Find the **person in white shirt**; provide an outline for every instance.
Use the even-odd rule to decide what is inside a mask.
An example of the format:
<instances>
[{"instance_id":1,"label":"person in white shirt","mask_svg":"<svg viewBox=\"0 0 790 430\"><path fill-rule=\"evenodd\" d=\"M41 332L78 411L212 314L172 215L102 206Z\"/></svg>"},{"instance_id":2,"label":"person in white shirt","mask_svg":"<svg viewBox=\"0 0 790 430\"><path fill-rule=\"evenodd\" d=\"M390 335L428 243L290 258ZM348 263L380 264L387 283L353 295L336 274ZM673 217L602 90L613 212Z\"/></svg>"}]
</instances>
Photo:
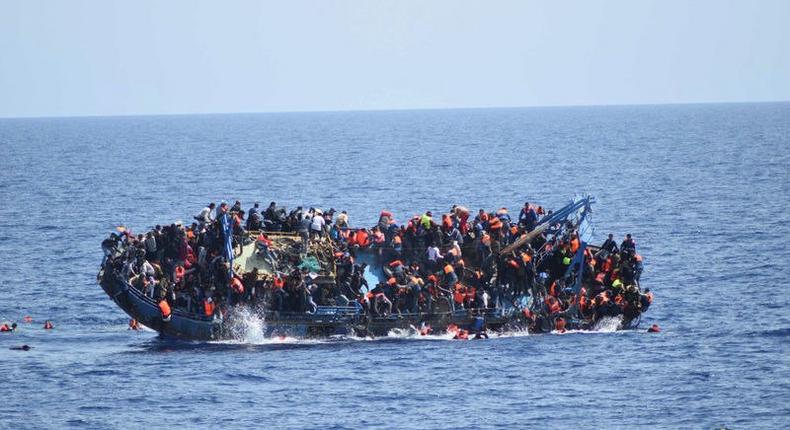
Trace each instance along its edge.
<instances>
[{"instance_id":1,"label":"person in white shirt","mask_svg":"<svg viewBox=\"0 0 790 430\"><path fill-rule=\"evenodd\" d=\"M311 232L314 237L322 237L325 224L325 220L323 216L319 211L312 218L311 228Z\"/></svg>"}]
</instances>

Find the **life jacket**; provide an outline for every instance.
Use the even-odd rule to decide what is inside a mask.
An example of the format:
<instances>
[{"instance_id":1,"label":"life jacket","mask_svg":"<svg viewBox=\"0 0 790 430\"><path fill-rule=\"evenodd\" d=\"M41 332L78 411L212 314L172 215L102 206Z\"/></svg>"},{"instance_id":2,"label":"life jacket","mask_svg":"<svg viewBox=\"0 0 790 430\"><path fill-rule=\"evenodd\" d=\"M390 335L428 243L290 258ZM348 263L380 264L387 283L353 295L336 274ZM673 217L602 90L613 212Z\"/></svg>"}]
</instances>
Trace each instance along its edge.
<instances>
[{"instance_id":1,"label":"life jacket","mask_svg":"<svg viewBox=\"0 0 790 430\"><path fill-rule=\"evenodd\" d=\"M605 281L606 273L604 272L599 272L595 277L595 281L601 284L603 284Z\"/></svg>"},{"instance_id":2,"label":"life jacket","mask_svg":"<svg viewBox=\"0 0 790 430\"><path fill-rule=\"evenodd\" d=\"M468 340L468 331L463 329L459 329L453 339L460 340Z\"/></svg>"},{"instance_id":3,"label":"life jacket","mask_svg":"<svg viewBox=\"0 0 790 430\"><path fill-rule=\"evenodd\" d=\"M523 263L525 264L529 263L532 259L532 258L529 254L523 253L521 257Z\"/></svg>"},{"instance_id":4,"label":"life jacket","mask_svg":"<svg viewBox=\"0 0 790 430\"><path fill-rule=\"evenodd\" d=\"M366 247L369 245L369 241L368 234L365 230L358 230L356 233L354 240L355 244L361 247Z\"/></svg>"},{"instance_id":5,"label":"life jacket","mask_svg":"<svg viewBox=\"0 0 790 430\"><path fill-rule=\"evenodd\" d=\"M396 285L397 283L397 281L395 277L391 277L387 280L387 284L390 285Z\"/></svg>"},{"instance_id":6,"label":"life jacket","mask_svg":"<svg viewBox=\"0 0 790 430\"><path fill-rule=\"evenodd\" d=\"M175 282L178 283L182 280L183 280L185 273L185 268L180 265L175 267Z\"/></svg>"},{"instance_id":7,"label":"life jacket","mask_svg":"<svg viewBox=\"0 0 790 430\"><path fill-rule=\"evenodd\" d=\"M393 238L393 242L395 245L399 245L402 244L402 239L400 235L395 235Z\"/></svg>"},{"instance_id":8,"label":"life jacket","mask_svg":"<svg viewBox=\"0 0 790 430\"><path fill-rule=\"evenodd\" d=\"M403 265L403 262L400 260L395 260L389 263L389 265L390 267L395 268Z\"/></svg>"},{"instance_id":9,"label":"life jacket","mask_svg":"<svg viewBox=\"0 0 790 430\"><path fill-rule=\"evenodd\" d=\"M509 258L510 259L507 259L508 266L509 264L512 268L517 269L519 268L519 264L514 260Z\"/></svg>"},{"instance_id":10,"label":"life jacket","mask_svg":"<svg viewBox=\"0 0 790 430\"><path fill-rule=\"evenodd\" d=\"M215 306L212 300L206 299L205 299L203 305L204 303L204 314L207 316L211 316L214 314Z\"/></svg>"},{"instance_id":11,"label":"life jacket","mask_svg":"<svg viewBox=\"0 0 790 430\"><path fill-rule=\"evenodd\" d=\"M266 237L262 232L257 238L257 241L268 247L271 246L272 242L271 240Z\"/></svg>"},{"instance_id":12,"label":"life jacket","mask_svg":"<svg viewBox=\"0 0 790 430\"><path fill-rule=\"evenodd\" d=\"M393 214L390 212L386 210L382 210L380 213L380 218L385 216L391 219L393 218Z\"/></svg>"},{"instance_id":13,"label":"life jacket","mask_svg":"<svg viewBox=\"0 0 790 430\"><path fill-rule=\"evenodd\" d=\"M169 304L166 300L162 299L159 303L158 306L162 315L162 319L165 321L169 320L171 316L171 309Z\"/></svg>"},{"instance_id":14,"label":"life jacket","mask_svg":"<svg viewBox=\"0 0 790 430\"><path fill-rule=\"evenodd\" d=\"M482 245L489 246L491 243L491 237L486 233L484 233L481 239L481 242L484 244Z\"/></svg>"},{"instance_id":15,"label":"life jacket","mask_svg":"<svg viewBox=\"0 0 790 430\"><path fill-rule=\"evenodd\" d=\"M442 220L442 226L447 230L453 229L452 228L453 226L452 221L450 217L446 215L443 215Z\"/></svg>"},{"instance_id":16,"label":"life jacket","mask_svg":"<svg viewBox=\"0 0 790 430\"><path fill-rule=\"evenodd\" d=\"M448 264L446 264L443 269L444 273L447 275L454 272L452 265Z\"/></svg>"},{"instance_id":17,"label":"life jacket","mask_svg":"<svg viewBox=\"0 0 790 430\"><path fill-rule=\"evenodd\" d=\"M557 313L561 311L561 308L559 302L555 297L551 296L547 296L545 300L545 302L547 305L549 309L550 314L552 314Z\"/></svg>"},{"instance_id":18,"label":"life jacket","mask_svg":"<svg viewBox=\"0 0 790 430\"><path fill-rule=\"evenodd\" d=\"M454 293L453 294L453 298L455 302L459 304L463 303L465 295L465 288L462 284L458 283L460 284L456 284Z\"/></svg>"},{"instance_id":19,"label":"life jacket","mask_svg":"<svg viewBox=\"0 0 790 430\"><path fill-rule=\"evenodd\" d=\"M0 325L0 332L9 332L13 331L11 327L4 323L5 324Z\"/></svg>"},{"instance_id":20,"label":"life jacket","mask_svg":"<svg viewBox=\"0 0 790 430\"><path fill-rule=\"evenodd\" d=\"M490 221L489 225L489 229L492 230L497 230L501 228L502 228L503 224L501 220L497 217L495 217Z\"/></svg>"},{"instance_id":21,"label":"life jacket","mask_svg":"<svg viewBox=\"0 0 790 430\"><path fill-rule=\"evenodd\" d=\"M575 238L570 242L571 252L575 253L579 248L580 247L580 243L578 238Z\"/></svg>"},{"instance_id":22,"label":"life jacket","mask_svg":"<svg viewBox=\"0 0 790 430\"><path fill-rule=\"evenodd\" d=\"M638 262L642 262L643 259L641 255L639 254L635 254L634 256L636 261Z\"/></svg>"},{"instance_id":23,"label":"life jacket","mask_svg":"<svg viewBox=\"0 0 790 430\"><path fill-rule=\"evenodd\" d=\"M273 285L276 288L283 288L285 283L283 279L279 276L274 278Z\"/></svg>"}]
</instances>

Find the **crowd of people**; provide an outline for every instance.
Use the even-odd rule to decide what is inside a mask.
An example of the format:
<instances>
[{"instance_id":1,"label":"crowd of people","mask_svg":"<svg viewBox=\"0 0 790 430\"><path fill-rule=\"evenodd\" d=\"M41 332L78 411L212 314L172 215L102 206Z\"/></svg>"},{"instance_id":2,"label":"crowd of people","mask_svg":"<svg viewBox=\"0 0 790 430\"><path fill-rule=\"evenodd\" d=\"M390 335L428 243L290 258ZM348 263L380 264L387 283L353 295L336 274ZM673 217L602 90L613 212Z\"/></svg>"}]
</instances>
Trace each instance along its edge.
<instances>
[{"instance_id":1,"label":"crowd of people","mask_svg":"<svg viewBox=\"0 0 790 430\"><path fill-rule=\"evenodd\" d=\"M158 302L164 318L169 318L172 307L214 318L231 306L242 302L276 312L315 313L321 306L353 306L371 315L416 314L511 307L518 308L529 324L538 325L547 321L562 330L567 319L579 318L593 322L607 315L635 318L649 307L653 298L651 291L639 288L643 264L634 238L627 234L619 245L611 234L600 247L583 247L575 225L558 225L555 230L531 234L551 212L527 202L513 218L506 208L472 214L466 207L456 206L436 216L429 210L398 224L391 212L382 211L375 226L352 228L347 212L298 207L290 212L273 202L264 210L256 203L245 212L239 200L232 205L211 203L198 213L191 225L177 224L159 226L141 235L122 228L101 243L107 264L133 287ZM319 277L298 259L308 259L314 246L332 247L332 281ZM272 270L235 273L232 260L254 241L256 257L267 260ZM300 252L295 261L284 261L272 239L279 233L293 233L299 238ZM580 257L584 259L581 280L577 282L578 270L568 269ZM373 269L381 282L372 283L364 274Z\"/></svg>"}]
</instances>

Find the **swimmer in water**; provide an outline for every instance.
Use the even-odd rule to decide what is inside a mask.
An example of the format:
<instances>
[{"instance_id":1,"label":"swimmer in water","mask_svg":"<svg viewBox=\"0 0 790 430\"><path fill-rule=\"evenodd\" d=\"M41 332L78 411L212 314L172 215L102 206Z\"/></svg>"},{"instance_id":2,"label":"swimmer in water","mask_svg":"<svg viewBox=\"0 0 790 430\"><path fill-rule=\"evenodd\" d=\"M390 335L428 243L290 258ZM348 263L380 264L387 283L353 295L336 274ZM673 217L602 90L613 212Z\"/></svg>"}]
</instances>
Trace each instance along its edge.
<instances>
[{"instance_id":1,"label":"swimmer in water","mask_svg":"<svg viewBox=\"0 0 790 430\"><path fill-rule=\"evenodd\" d=\"M15 346L8 348L11 350L18 350L27 351L33 348L26 344L25 345L19 346Z\"/></svg>"},{"instance_id":2,"label":"swimmer in water","mask_svg":"<svg viewBox=\"0 0 790 430\"><path fill-rule=\"evenodd\" d=\"M16 323L12 323L10 326L6 323L2 323L4 324L0 325L0 332L13 332L17 328L17 324Z\"/></svg>"}]
</instances>

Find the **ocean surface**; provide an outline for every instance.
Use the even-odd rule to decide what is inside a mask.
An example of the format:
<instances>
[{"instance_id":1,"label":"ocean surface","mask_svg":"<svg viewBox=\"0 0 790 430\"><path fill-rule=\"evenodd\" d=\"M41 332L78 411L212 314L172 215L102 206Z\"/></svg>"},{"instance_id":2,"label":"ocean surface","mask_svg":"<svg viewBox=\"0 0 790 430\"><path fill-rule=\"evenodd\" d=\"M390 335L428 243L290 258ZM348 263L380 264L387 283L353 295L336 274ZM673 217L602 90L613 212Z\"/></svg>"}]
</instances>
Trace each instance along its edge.
<instances>
[{"instance_id":1,"label":"ocean surface","mask_svg":"<svg viewBox=\"0 0 790 430\"><path fill-rule=\"evenodd\" d=\"M416 428L790 428L790 296L788 292L790 227L790 103L646 106L24 119L0 119L0 320L19 322L18 332L0 335L0 429L81 428ZM525 200L556 208L583 192L594 196L595 239L632 233L647 264L642 280L657 295L639 330L535 335L514 334L482 341L456 341L401 333L388 339L270 340L261 337L261 321L250 320L244 337L232 342L188 343L160 341L152 331L127 331L128 317L107 298L94 280L101 260L100 241L120 223L139 231L178 220L188 220L210 201L241 199L246 210L254 201L347 209L352 225L373 225L381 208L391 209L399 220L427 209L442 211L457 203L473 208L519 207ZM650 335L644 329L657 322L664 332ZM41 329L45 318L56 324L52 332ZM34 348L27 352L8 349L24 343Z\"/></svg>"}]
</instances>

